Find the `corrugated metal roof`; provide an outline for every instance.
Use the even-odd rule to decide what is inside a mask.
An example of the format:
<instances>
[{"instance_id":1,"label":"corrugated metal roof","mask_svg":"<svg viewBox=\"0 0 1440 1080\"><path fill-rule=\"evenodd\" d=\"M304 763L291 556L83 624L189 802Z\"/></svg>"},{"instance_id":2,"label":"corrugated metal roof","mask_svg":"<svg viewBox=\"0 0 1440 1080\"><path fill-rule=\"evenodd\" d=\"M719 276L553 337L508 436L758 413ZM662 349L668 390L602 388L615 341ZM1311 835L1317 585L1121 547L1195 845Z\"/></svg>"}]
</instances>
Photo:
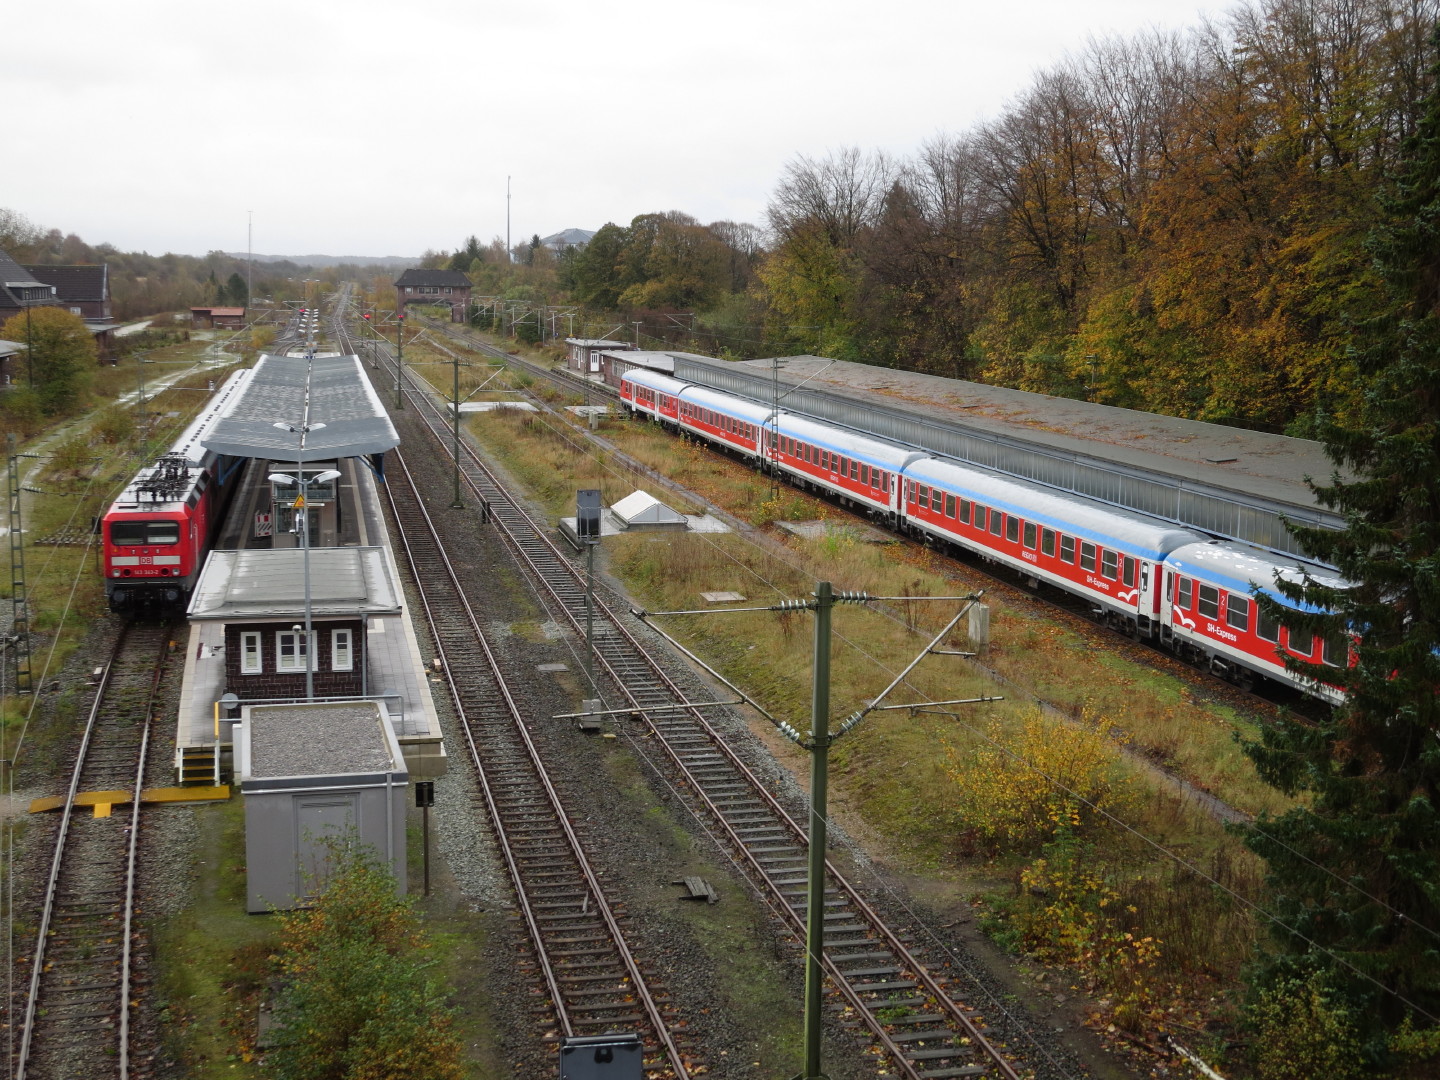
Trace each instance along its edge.
<instances>
[{"instance_id":1,"label":"corrugated metal roof","mask_svg":"<svg viewBox=\"0 0 1440 1080\"><path fill-rule=\"evenodd\" d=\"M188 612L191 619L236 622L249 620L292 619L303 614L305 552L298 548L272 549L215 550L208 558L197 582ZM313 548L308 552L312 619L397 614L400 610L399 594L381 547L345 547Z\"/></svg>"},{"instance_id":2,"label":"corrugated metal roof","mask_svg":"<svg viewBox=\"0 0 1440 1080\"><path fill-rule=\"evenodd\" d=\"M205 448L231 456L297 459L297 453L305 460L362 456L382 452L398 445L401 440L356 355L304 358L262 355L243 394L203 440Z\"/></svg>"}]
</instances>

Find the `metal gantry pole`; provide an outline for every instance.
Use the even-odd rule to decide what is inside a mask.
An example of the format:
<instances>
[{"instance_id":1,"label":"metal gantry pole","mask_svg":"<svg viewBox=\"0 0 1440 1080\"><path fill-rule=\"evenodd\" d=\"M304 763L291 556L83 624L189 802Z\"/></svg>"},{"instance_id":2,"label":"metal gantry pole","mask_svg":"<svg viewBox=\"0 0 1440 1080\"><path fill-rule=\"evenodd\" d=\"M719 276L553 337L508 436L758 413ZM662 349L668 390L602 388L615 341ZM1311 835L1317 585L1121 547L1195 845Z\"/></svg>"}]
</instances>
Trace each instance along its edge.
<instances>
[{"instance_id":1,"label":"metal gantry pole","mask_svg":"<svg viewBox=\"0 0 1440 1080\"><path fill-rule=\"evenodd\" d=\"M403 304L397 318L397 345L396 378L395 392L397 409L404 409L402 390L403 352L403 331L404 311Z\"/></svg>"},{"instance_id":2,"label":"metal gantry pole","mask_svg":"<svg viewBox=\"0 0 1440 1080\"><path fill-rule=\"evenodd\" d=\"M305 627L304 625L304 658L306 682L306 702L313 702L313 671L314 651L312 647L312 600L309 557L310 551L308 481L303 474L303 461L299 463L297 480L301 495L302 533Z\"/></svg>"},{"instance_id":3,"label":"metal gantry pole","mask_svg":"<svg viewBox=\"0 0 1440 1080\"><path fill-rule=\"evenodd\" d=\"M831 615L834 602L831 582L820 581L815 590L815 629L813 671L811 757L811 802L809 832L804 1033L805 1057L804 1080L821 1080L821 1063L824 925L826 870L828 772Z\"/></svg>"},{"instance_id":4,"label":"metal gantry pole","mask_svg":"<svg viewBox=\"0 0 1440 1080\"><path fill-rule=\"evenodd\" d=\"M460 437L460 395L459 354L453 355L453 415L452 419L453 429L454 484L451 508L462 508L460 480L460 462L461 458Z\"/></svg>"}]
</instances>

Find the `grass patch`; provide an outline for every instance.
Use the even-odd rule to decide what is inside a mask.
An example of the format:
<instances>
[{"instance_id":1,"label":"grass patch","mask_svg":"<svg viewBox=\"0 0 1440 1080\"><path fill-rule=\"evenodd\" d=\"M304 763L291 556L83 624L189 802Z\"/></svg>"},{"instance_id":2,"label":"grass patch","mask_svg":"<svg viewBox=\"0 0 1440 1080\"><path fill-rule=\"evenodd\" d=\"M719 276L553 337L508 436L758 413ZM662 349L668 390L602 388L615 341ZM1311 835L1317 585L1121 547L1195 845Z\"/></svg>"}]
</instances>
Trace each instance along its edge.
<instances>
[{"instance_id":1,"label":"grass patch","mask_svg":"<svg viewBox=\"0 0 1440 1080\"><path fill-rule=\"evenodd\" d=\"M242 799L234 798L228 802L194 807L196 840L195 891L191 904L177 915L151 928L155 947L156 1005L167 1041L166 1052L184 1068L184 1075L198 1079L262 1077L265 1073L256 1062L254 1046L256 1014L269 974L269 958L278 941L279 926L271 917L245 914L244 811Z\"/></svg>"}]
</instances>

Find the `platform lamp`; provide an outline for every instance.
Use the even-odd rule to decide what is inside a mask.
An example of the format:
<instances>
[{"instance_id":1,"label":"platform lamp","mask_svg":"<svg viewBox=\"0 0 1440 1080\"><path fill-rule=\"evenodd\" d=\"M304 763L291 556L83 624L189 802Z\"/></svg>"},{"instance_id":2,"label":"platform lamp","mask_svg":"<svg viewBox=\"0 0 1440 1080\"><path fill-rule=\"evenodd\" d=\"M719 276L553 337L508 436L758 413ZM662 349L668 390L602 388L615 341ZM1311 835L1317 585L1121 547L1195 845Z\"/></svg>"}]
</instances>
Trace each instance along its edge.
<instances>
[{"instance_id":1,"label":"platform lamp","mask_svg":"<svg viewBox=\"0 0 1440 1080\"><path fill-rule=\"evenodd\" d=\"M321 422L297 427L283 422L276 422L272 426L301 435L297 461L297 476L276 472L267 476L270 482L299 488L299 496L292 508L301 510L301 538L304 588L304 661L306 680L306 701L313 701L313 675L314 655L311 646L312 624L312 601L309 562L308 493L311 484L327 484L341 476L339 470L327 469L309 478L304 471L305 438L310 432L325 427Z\"/></svg>"}]
</instances>

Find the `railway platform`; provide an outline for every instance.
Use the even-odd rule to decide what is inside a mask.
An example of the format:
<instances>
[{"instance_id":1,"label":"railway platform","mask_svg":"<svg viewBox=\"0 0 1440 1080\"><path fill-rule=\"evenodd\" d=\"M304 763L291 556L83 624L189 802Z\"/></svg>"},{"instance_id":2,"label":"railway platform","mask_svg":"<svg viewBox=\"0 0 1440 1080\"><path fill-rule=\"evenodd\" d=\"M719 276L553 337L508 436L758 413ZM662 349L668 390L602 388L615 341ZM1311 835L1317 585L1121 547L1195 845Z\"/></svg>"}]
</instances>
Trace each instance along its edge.
<instances>
[{"instance_id":1,"label":"railway platform","mask_svg":"<svg viewBox=\"0 0 1440 1080\"><path fill-rule=\"evenodd\" d=\"M381 461L383 441L339 443L307 454L302 467L262 429L250 450L243 479L192 600L176 734L176 768L181 783L219 784L231 754L230 731L243 706L305 701L304 661L298 655L305 610L303 580L309 578L316 655L311 675L314 701L382 700L412 778L444 773L446 757L427 672L386 530L375 468ZM343 429L356 400L374 399L367 382L337 402L329 414L308 412L310 428ZM309 475L309 504L268 478L276 473ZM304 514L310 533L310 558L302 561L294 531ZM320 485L329 469L341 475ZM347 378L364 379L357 366Z\"/></svg>"}]
</instances>

